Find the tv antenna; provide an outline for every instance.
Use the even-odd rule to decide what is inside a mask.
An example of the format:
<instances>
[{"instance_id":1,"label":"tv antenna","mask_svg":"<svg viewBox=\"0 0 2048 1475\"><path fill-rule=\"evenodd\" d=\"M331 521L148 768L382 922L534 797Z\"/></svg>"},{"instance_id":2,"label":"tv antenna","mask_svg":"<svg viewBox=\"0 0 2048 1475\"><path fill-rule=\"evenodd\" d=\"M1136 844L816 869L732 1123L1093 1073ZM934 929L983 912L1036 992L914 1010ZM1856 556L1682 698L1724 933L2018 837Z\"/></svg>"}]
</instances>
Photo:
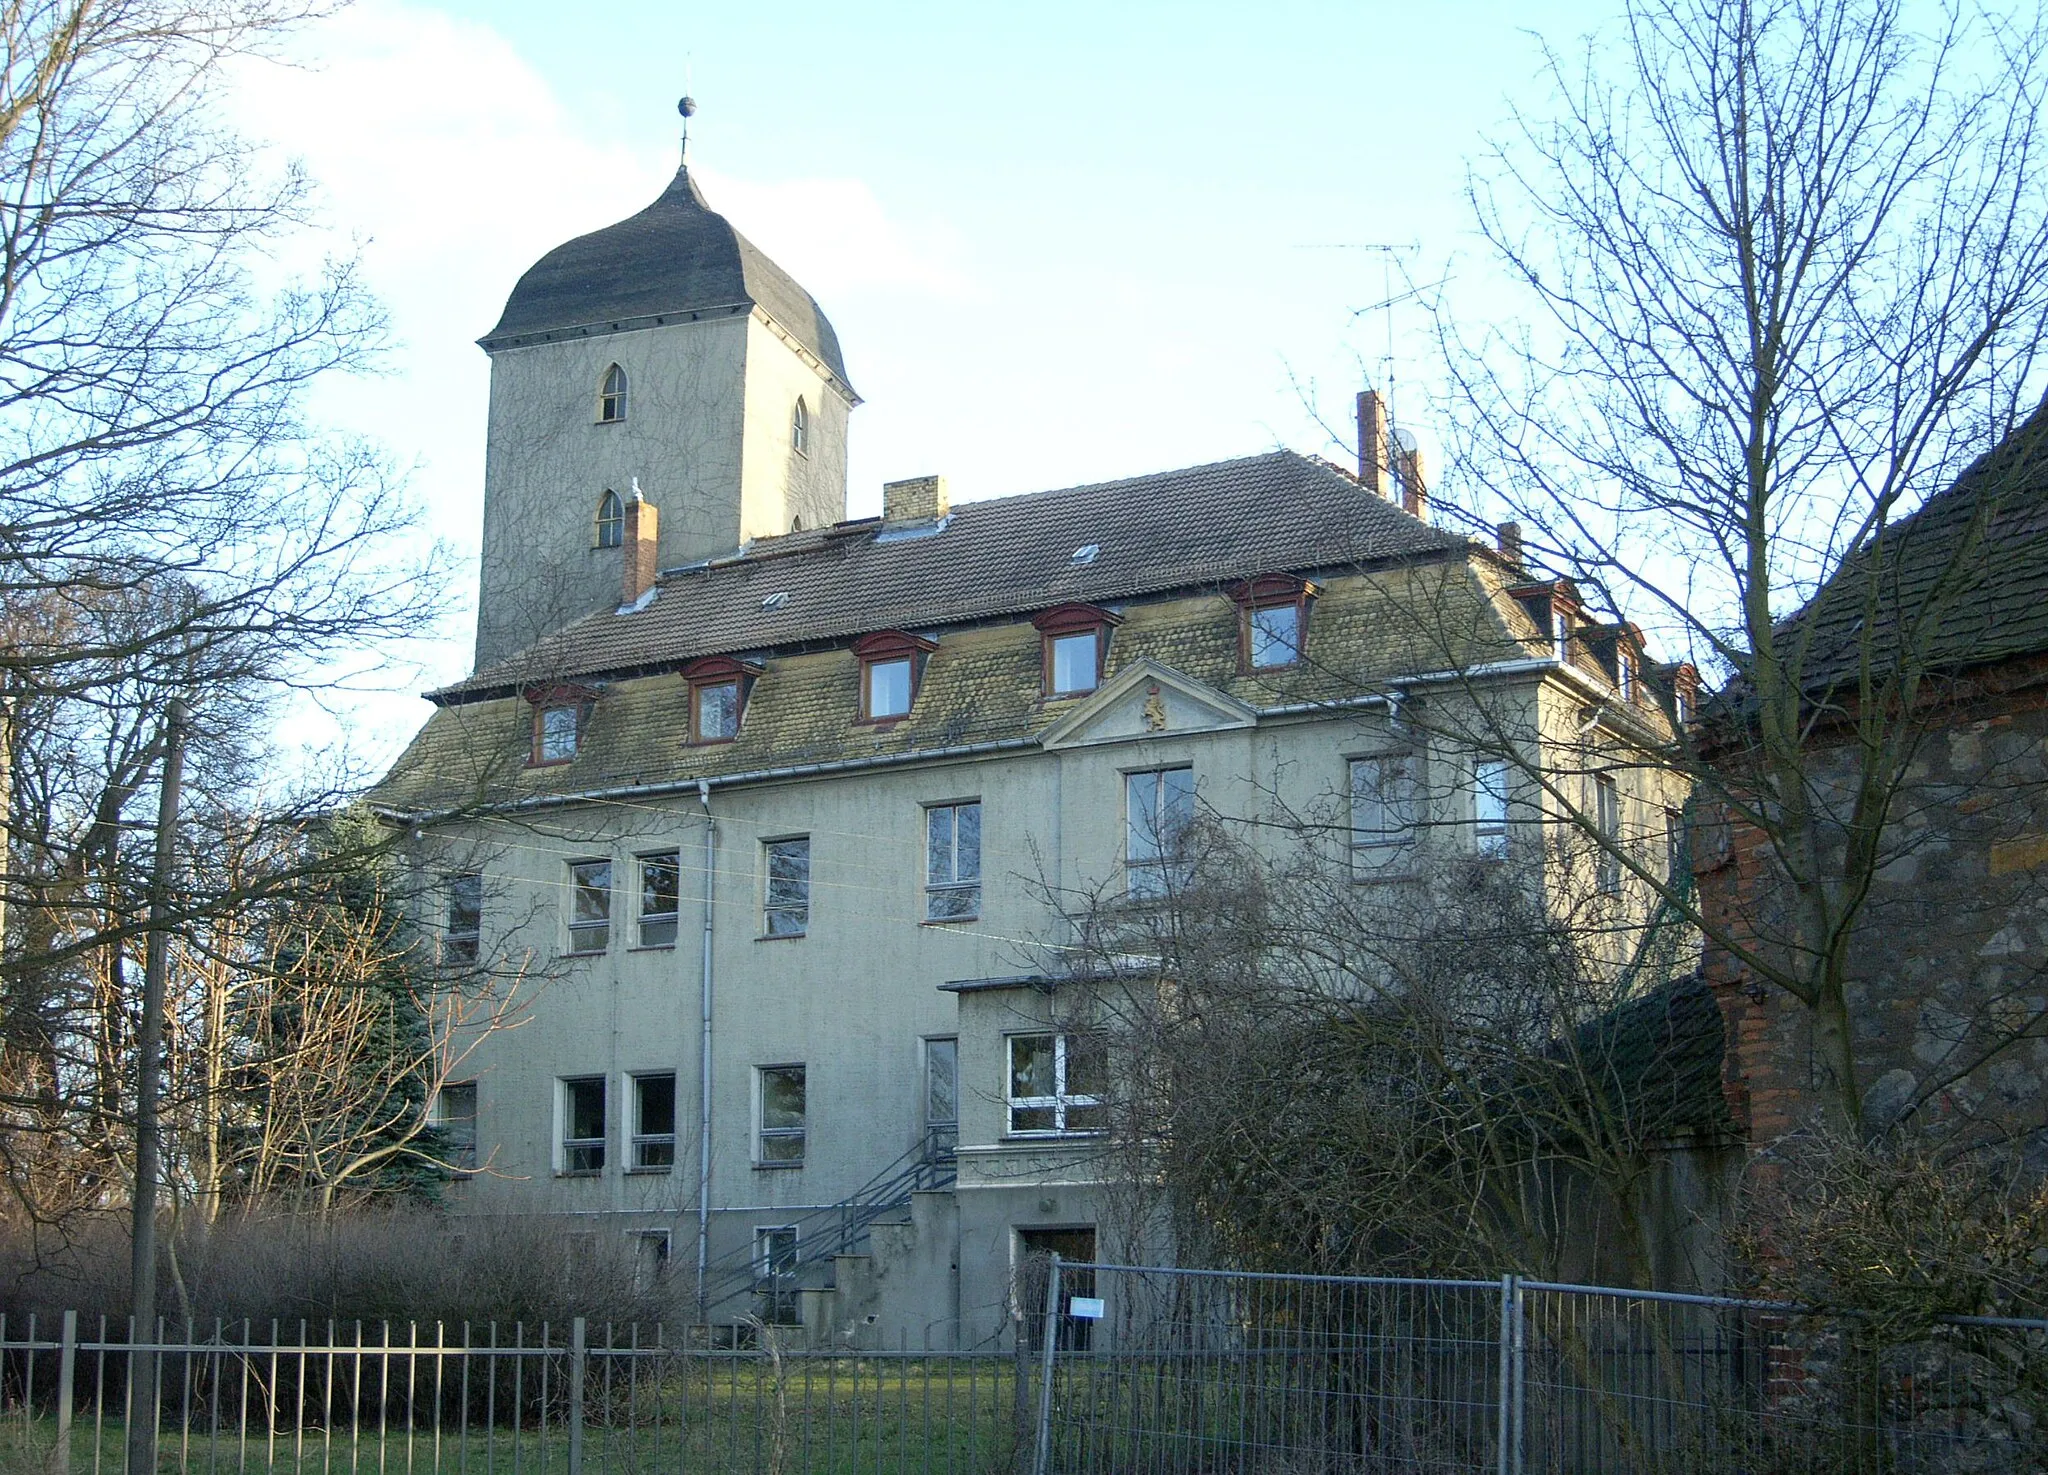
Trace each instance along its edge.
<instances>
[{"instance_id":1,"label":"tv antenna","mask_svg":"<svg viewBox=\"0 0 2048 1475\"><path fill-rule=\"evenodd\" d=\"M1377 253L1381 257L1383 297L1380 301L1352 312L1354 320L1378 312L1384 313L1385 349L1381 364L1385 385L1385 398L1391 418L1397 377L1397 358L1395 353L1393 308L1420 296L1427 288L1414 285L1398 292L1394 289L1392 276L1397 257L1411 255L1421 249L1418 241L1403 243L1376 242L1362 243L1324 243L1307 249L1357 250Z\"/></svg>"}]
</instances>

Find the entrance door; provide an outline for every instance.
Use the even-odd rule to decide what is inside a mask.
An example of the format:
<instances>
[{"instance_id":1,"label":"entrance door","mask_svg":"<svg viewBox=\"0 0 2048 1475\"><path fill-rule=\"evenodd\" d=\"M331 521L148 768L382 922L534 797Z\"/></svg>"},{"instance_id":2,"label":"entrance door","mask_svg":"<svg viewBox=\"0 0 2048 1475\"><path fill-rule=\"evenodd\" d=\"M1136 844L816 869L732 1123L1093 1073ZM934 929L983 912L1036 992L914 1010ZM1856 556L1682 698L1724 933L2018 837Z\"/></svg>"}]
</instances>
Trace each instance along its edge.
<instances>
[{"instance_id":1,"label":"entrance door","mask_svg":"<svg viewBox=\"0 0 2048 1475\"><path fill-rule=\"evenodd\" d=\"M1093 1320L1078 1320L1066 1314L1073 1296L1092 1297L1095 1292L1094 1270L1071 1268L1074 1263L1089 1265L1096 1260L1097 1236L1094 1227L1051 1229L1019 1229L1018 1289L1029 1347L1035 1350L1042 1348L1045 1319L1045 1300L1051 1254L1057 1253L1061 1259L1058 1349L1085 1351L1092 1345Z\"/></svg>"}]
</instances>

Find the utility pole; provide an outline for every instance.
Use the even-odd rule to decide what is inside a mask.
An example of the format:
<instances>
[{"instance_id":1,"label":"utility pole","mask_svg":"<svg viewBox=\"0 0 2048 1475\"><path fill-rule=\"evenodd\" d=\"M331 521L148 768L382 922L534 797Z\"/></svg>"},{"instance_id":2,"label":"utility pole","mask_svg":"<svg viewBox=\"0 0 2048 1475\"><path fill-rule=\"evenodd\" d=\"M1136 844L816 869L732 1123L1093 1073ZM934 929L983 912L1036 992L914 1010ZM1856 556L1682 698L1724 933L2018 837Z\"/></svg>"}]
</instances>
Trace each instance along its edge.
<instances>
[{"instance_id":1,"label":"utility pole","mask_svg":"<svg viewBox=\"0 0 2048 1475\"><path fill-rule=\"evenodd\" d=\"M182 698L171 698L163 731L159 807L148 899L148 928L143 1001L137 1036L138 1072L132 1236L132 1304L126 1436L127 1475L154 1475L156 1468L156 1189L160 1174L159 1111L163 1011L169 958L169 914L185 742L186 704Z\"/></svg>"}]
</instances>

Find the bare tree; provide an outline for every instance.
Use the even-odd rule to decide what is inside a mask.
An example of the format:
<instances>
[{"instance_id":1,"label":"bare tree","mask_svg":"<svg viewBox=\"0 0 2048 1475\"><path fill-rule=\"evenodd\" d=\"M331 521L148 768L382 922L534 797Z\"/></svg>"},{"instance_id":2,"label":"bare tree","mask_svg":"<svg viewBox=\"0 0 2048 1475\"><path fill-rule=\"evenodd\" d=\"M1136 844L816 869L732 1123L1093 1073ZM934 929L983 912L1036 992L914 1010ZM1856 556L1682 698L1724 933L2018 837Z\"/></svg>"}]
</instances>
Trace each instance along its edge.
<instances>
[{"instance_id":1,"label":"bare tree","mask_svg":"<svg viewBox=\"0 0 2048 1475\"><path fill-rule=\"evenodd\" d=\"M1642 742L1638 761L1666 766L1694 784L1709 833L1757 836L1764 894L1732 920L1668 886L1664 895L1766 987L1797 1003L1811 1027L1827 1113L1840 1125L1864 1121L1868 1082L1858 1076L1855 947L1868 944L1874 878L1927 842L1926 811L1955 797L1912 785L1928 736L1961 696L1955 616L1983 594L1993 529L2032 471L2029 457L1981 467L1972 509L1936 534L1905 520L1994 444L2029 428L2048 313L2048 227L2042 183L2043 33L1961 5L1930 13L1926 34L1896 0L1630 0L1607 49L1590 44L1583 67L1551 54L1552 112L1524 118L1472 186L1482 230L1528 308L1518 325L1473 334L1444 319L1467 504L1518 519L1532 557L1726 687L1719 718L1676 742ZM2039 1026L2039 1009L1962 1049L1951 1065L1962 1072ZM1579 793L1553 783L1548 799L1576 830L1596 834ZM1639 852L1621 846L1615 860L1657 885ZM1984 778L2016 802L2017 770ZM1949 905L1992 905L1959 889Z\"/></svg>"},{"instance_id":2,"label":"bare tree","mask_svg":"<svg viewBox=\"0 0 2048 1475\"><path fill-rule=\"evenodd\" d=\"M1390 872L1360 878L1347 821L1331 813L1268 813L1249 825L1209 815L1182 836L1163 896L1146 902L1110 895L1068 898L1079 961L1118 1065L1109 1116L1132 1227L1163 1210L1179 1254L1272 1269L1435 1275L1621 1275L1640 1285L1703 1280L1716 1270L1672 1249L1691 1229L1654 1209L1669 1148L1719 1140L1718 1018L1691 973L1695 952L1685 927L1642 928L1615 894L1589 885L1567 891L1555 878L1591 874L1584 857L1554 856L1546 868L1424 845ZM1618 928L1634 941L1623 961L1610 944Z\"/></svg>"}]
</instances>

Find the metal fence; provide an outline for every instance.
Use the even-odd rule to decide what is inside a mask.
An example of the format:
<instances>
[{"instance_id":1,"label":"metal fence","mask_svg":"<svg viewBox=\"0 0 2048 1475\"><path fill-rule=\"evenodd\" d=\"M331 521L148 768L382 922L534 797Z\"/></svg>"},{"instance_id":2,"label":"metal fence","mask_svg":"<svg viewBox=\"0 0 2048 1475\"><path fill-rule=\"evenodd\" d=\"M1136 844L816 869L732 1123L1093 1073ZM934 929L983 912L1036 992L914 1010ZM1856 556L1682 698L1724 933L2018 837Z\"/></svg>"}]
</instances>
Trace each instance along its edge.
<instances>
[{"instance_id":1,"label":"metal fence","mask_svg":"<svg viewBox=\"0 0 2048 1475\"><path fill-rule=\"evenodd\" d=\"M1211 1472L1427 1472L1431 1475L1662 1475L1716 1470L1758 1475L1898 1475L2048 1472L2048 1321L1948 1317L1916 1329L1780 1304L1503 1279L1493 1282L1287 1276L1055 1263L1041 1361L1033 1475Z\"/></svg>"},{"instance_id":2,"label":"metal fence","mask_svg":"<svg viewBox=\"0 0 2048 1475\"><path fill-rule=\"evenodd\" d=\"M1029 1371L1020 1379L1021 1354L865 1351L852 1355L785 1349L773 1327L713 1346L704 1328L684 1328L682 1345L670 1344L660 1328L502 1324L458 1327L405 1325L160 1327L154 1342L135 1343L102 1323L83 1335L73 1314L58 1323L0 1324L0 1468L97 1475L128 1470L129 1370L146 1369L140 1416L154 1412L155 1470L183 1472L449 1472L516 1475L750 1471L770 1475L1007 1475L1030 1462L1019 1450L1032 1433Z\"/></svg>"},{"instance_id":3,"label":"metal fence","mask_svg":"<svg viewBox=\"0 0 2048 1475\"><path fill-rule=\"evenodd\" d=\"M1733 1472L1774 1475L2048 1472L2048 1322L1953 1317L1916 1329L1776 1304L1542 1283L1274 1276L1058 1262L1020 1288L1019 1304L1044 1309L1005 1352L820 1352L785 1345L792 1332L758 1327L750 1335L587 1325L164 1327L142 1344L103 1323L0 1321L0 1471L123 1472L131 1401L154 1438L157 1471L536 1472L751 1472L755 1475L1329 1475Z\"/></svg>"}]
</instances>

